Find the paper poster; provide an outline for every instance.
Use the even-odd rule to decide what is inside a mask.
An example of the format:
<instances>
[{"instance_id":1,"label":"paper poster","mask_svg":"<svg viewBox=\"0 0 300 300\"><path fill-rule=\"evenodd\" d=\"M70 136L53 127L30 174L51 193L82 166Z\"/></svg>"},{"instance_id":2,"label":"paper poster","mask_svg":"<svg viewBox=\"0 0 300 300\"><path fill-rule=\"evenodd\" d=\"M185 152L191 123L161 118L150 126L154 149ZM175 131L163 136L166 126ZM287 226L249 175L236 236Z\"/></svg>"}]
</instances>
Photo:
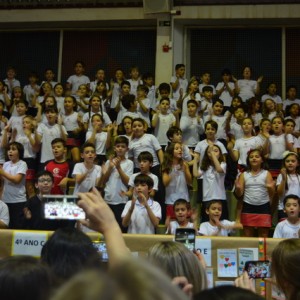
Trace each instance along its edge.
<instances>
[{"instance_id":1,"label":"paper poster","mask_svg":"<svg viewBox=\"0 0 300 300\"><path fill-rule=\"evenodd\" d=\"M213 268L206 268L205 272L206 271L207 280L208 288L213 288Z\"/></svg>"},{"instance_id":2,"label":"paper poster","mask_svg":"<svg viewBox=\"0 0 300 300\"><path fill-rule=\"evenodd\" d=\"M47 232L43 232L21 231L14 231L13 235L12 244L12 255L28 255L32 256L39 257L41 252L42 247L45 243L47 240Z\"/></svg>"},{"instance_id":3,"label":"paper poster","mask_svg":"<svg viewBox=\"0 0 300 300\"><path fill-rule=\"evenodd\" d=\"M238 250L239 268L239 274L240 276L243 272L246 261L258 260L258 248L239 248Z\"/></svg>"},{"instance_id":4,"label":"paper poster","mask_svg":"<svg viewBox=\"0 0 300 300\"><path fill-rule=\"evenodd\" d=\"M195 245L195 249L200 251L204 257L207 267L212 266L211 261L212 252L211 249L211 239L201 238L196 238Z\"/></svg>"},{"instance_id":5,"label":"paper poster","mask_svg":"<svg viewBox=\"0 0 300 300\"><path fill-rule=\"evenodd\" d=\"M215 281L215 287L222 286L228 286L228 285L232 286L236 285L234 283L234 281Z\"/></svg>"},{"instance_id":6,"label":"paper poster","mask_svg":"<svg viewBox=\"0 0 300 300\"><path fill-rule=\"evenodd\" d=\"M218 277L237 277L237 250L235 249L218 249L217 252L217 261L218 273Z\"/></svg>"}]
</instances>

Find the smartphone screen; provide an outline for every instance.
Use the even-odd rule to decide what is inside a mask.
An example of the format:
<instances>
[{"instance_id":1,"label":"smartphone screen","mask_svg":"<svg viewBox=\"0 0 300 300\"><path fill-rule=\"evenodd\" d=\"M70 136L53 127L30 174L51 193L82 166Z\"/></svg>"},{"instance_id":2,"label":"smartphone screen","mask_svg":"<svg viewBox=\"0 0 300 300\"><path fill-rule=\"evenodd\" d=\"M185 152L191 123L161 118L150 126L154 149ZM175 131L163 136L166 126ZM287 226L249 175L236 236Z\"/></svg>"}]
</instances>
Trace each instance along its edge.
<instances>
[{"instance_id":1,"label":"smartphone screen","mask_svg":"<svg viewBox=\"0 0 300 300\"><path fill-rule=\"evenodd\" d=\"M189 250L193 251L195 248L195 230L191 228L177 228L176 230L175 237L175 241L178 242L183 243Z\"/></svg>"},{"instance_id":2,"label":"smartphone screen","mask_svg":"<svg viewBox=\"0 0 300 300\"><path fill-rule=\"evenodd\" d=\"M71 195L43 195L42 199L43 211L43 215L45 219L51 219L56 220L54 219L69 220L81 220L86 218L85 212L77 205L78 197Z\"/></svg>"},{"instance_id":3,"label":"smartphone screen","mask_svg":"<svg viewBox=\"0 0 300 300\"><path fill-rule=\"evenodd\" d=\"M101 256L101 260L104 262L108 262L108 255L106 245L106 243L102 241L93 241L93 245L97 250L98 252Z\"/></svg>"},{"instance_id":4,"label":"smartphone screen","mask_svg":"<svg viewBox=\"0 0 300 300\"><path fill-rule=\"evenodd\" d=\"M247 261L245 264L245 270L247 271L250 278L255 278L253 279L262 278L269 278L271 277L270 262L271 261L266 260L264 261Z\"/></svg>"}]
</instances>

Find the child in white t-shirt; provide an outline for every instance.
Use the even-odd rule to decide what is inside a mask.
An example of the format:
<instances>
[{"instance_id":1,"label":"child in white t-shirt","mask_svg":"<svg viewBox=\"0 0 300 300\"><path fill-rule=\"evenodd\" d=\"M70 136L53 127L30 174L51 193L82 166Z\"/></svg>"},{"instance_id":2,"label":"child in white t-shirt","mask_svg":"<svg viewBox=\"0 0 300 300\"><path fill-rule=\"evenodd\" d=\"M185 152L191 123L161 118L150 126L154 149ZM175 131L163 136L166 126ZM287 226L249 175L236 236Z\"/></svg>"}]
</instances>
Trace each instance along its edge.
<instances>
[{"instance_id":1,"label":"child in white t-shirt","mask_svg":"<svg viewBox=\"0 0 300 300\"><path fill-rule=\"evenodd\" d=\"M207 213L209 217L209 221L201 223L200 225L199 232L200 235L211 236L226 236L230 233L235 229L242 229L243 225L240 223L230 221L223 219L225 220L220 221L220 219L222 212L222 204L220 200L211 200L210 202L206 204L206 213Z\"/></svg>"},{"instance_id":2,"label":"child in white t-shirt","mask_svg":"<svg viewBox=\"0 0 300 300\"><path fill-rule=\"evenodd\" d=\"M90 143L85 143L82 148L81 158L83 159L83 162L75 164L72 176L76 179L75 180L74 196L80 192L82 193L90 191L92 187L98 186L101 177L102 171L101 166L95 165L94 161L96 157L96 152L94 144Z\"/></svg>"},{"instance_id":3,"label":"child in white t-shirt","mask_svg":"<svg viewBox=\"0 0 300 300\"><path fill-rule=\"evenodd\" d=\"M141 234L155 234L155 229L158 225L161 218L161 207L159 203L151 199L149 195L153 187L154 182L153 182L152 178L146 175L141 174L136 177L134 181L135 189L135 194L131 200L127 202L123 211L122 216L122 224L124 227L128 227L128 233Z\"/></svg>"},{"instance_id":4,"label":"child in white t-shirt","mask_svg":"<svg viewBox=\"0 0 300 300\"><path fill-rule=\"evenodd\" d=\"M174 235L176 233L176 229L179 228L194 228L196 233L197 231L197 226L196 222L189 222L190 208L189 203L184 199L179 199L174 202L173 208L176 219L177 220L170 221L166 234L170 234Z\"/></svg>"},{"instance_id":5,"label":"child in white t-shirt","mask_svg":"<svg viewBox=\"0 0 300 300\"><path fill-rule=\"evenodd\" d=\"M133 162L126 157L129 141L127 137L123 136L118 136L115 141L114 149L115 155L106 161L105 167L106 167L101 180L101 186L104 186L105 200L112 210L120 227L122 229L122 224L121 215L125 206L126 202L128 201L128 197L124 194L127 190L129 179L133 173Z\"/></svg>"},{"instance_id":6,"label":"child in white t-shirt","mask_svg":"<svg viewBox=\"0 0 300 300\"><path fill-rule=\"evenodd\" d=\"M284 211L287 215L287 219L278 223L275 229L274 233L273 238L299 238L300 226L300 220L299 216L300 206L300 198L296 195L290 194L285 197L283 201L284 205Z\"/></svg>"}]
</instances>

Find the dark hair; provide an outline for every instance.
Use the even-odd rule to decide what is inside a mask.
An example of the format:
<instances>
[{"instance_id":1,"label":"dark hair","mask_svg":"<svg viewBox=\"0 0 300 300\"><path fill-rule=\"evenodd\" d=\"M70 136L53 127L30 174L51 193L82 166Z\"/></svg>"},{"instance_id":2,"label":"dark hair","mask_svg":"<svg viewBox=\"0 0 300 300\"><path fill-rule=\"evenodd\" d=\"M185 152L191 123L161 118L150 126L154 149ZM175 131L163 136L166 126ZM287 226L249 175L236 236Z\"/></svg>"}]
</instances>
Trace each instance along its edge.
<instances>
[{"instance_id":1,"label":"dark hair","mask_svg":"<svg viewBox=\"0 0 300 300\"><path fill-rule=\"evenodd\" d=\"M213 88L212 87L207 85L208 86L204 86L202 89L203 94L205 92L213 92Z\"/></svg>"},{"instance_id":2,"label":"dark hair","mask_svg":"<svg viewBox=\"0 0 300 300\"><path fill-rule=\"evenodd\" d=\"M264 157L261 150L259 149L250 149L248 152L246 161L247 163L247 171L251 171L250 161L249 158L251 154L251 153L255 152L259 152L260 155L262 159L262 163L261 167L262 169L266 169L267 167L265 163Z\"/></svg>"},{"instance_id":3,"label":"dark hair","mask_svg":"<svg viewBox=\"0 0 300 300\"><path fill-rule=\"evenodd\" d=\"M19 156L19 158L21 161L24 157L24 148L22 144L18 142L14 141L16 142L12 142L8 144L7 150L8 150L13 146L17 148Z\"/></svg>"},{"instance_id":4,"label":"dark hair","mask_svg":"<svg viewBox=\"0 0 300 300\"><path fill-rule=\"evenodd\" d=\"M208 299L213 300L241 300L239 299L248 300L261 300L265 299L263 298L259 295L249 290L243 288L227 285L223 285L225 286L220 286L209 289L206 289L195 295L193 299L196 300Z\"/></svg>"},{"instance_id":5,"label":"dark hair","mask_svg":"<svg viewBox=\"0 0 300 300\"><path fill-rule=\"evenodd\" d=\"M292 107L295 106L299 107L298 108L298 117L300 113L300 105L297 103L293 103L290 105L286 106L285 112L285 116L290 116L290 112Z\"/></svg>"},{"instance_id":6,"label":"dark hair","mask_svg":"<svg viewBox=\"0 0 300 300\"><path fill-rule=\"evenodd\" d=\"M170 173L171 171L172 166L173 162L175 145L178 144L183 145L179 142L171 142L166 148L164 153L163 160L161 167L162 172ZM182 158L180 158L180 161L182 161Z\"/></svg>"},{"instance_id":7,"label":"dark hair","mask_svg":"<svg viewBox=\"0 0 300 300\"><path fill-rule=\"evenodd\" d=\"M180 199L182 198L178 199L174 202L173 207L174 211L175 209L175 207L181 204L184 204L188 209L188 201L184 199Z\"/></svg>"},{"instance_id":8,"label":"dark hair","mask_svg":"<svg viewBox=\"0 0 300 300\"><path fill-rule=\"evenodd\" d=\"M52 173L50 171L44 170L42 171L40 171L36 176L36 183L40 177L45 176L49 176L51 178L52 182L54 182L54 178Z\"/></svg>"},{"instance_id":9,"label":"dark hair","mask_svg":"<svg viewBox=\"0 0 300 300\"><path fill-rule=\"evenodd\" d=\"M182 135L182 131L179 127L175 126L171 126L168 130L166 134L169 140L171 140L172 137L173 139L174 134L176 134L181 133Z\"/></svg>"},{"instance_id":10,"label":"dark hair","mask_svg":"<svg viewBox=\"0 0 300 300\"><path fill-rule=\"evenodd\" d=\"M170 94L171 90L170 84L166 83L161 83L158 88L159 92L160 92L164 90L168 91Z\"/></svg>"},{"instance_id":11,"label":"dark hair","mask_svg":"<svg viewBox=\"0 0 300 300\"><path fill-rule=\"evenodd\" d=\"M67 98L71 98L73 102L74 106L73 110L76 111L78 110L78 105L76 100L74 96L70 95L69 96L65 96L64 100ZM55 86L56 87L58 84L55 85Z\"/></svg>"},{"instance_id":12,"label":"dark hair","mask_svg":"<svg viewBox=\"0 0 300 300\"><path fill-rule=\"evenodd\" d=\"M218 123L217 122L213 120L210 120L206 122L204 126L206 131L208 125L212 125L210 126L215 129L216 133L218 129Z\"/></svg>"},{"instance_id":13,"label":"dark hair","mask_svg":"<svg viewBox=\"0 0 300 300\"><path fill-rule=\"evenodd\" d=\"M177 70L181 68L181 67L185 67L185 65L183 64L176 64L175 66L175 70Z\"/></svg>"},{"instance_id":14,"label":"dark hair","mask_svg":"<svg viewBox=\"0 0 300 300\"><path fill-rule=\"evenodd\" d=\"M65 148L66 146L66 141L64 139L60 138L56 138L51 141L51 146L52 146L57 143L62 143Z\"/></svg>"},{"instance_id":15,"label":"dark hair","mask_svg":"<svg viewBox=\"0 0 300 300\"><path fill-rule=\"evenodd\" d=\"M216 203L219 203L222 207L222 200L214 199L213 200L207 201L205 205L205 209L207 209L207 211L210 207L212 205Z\"/></svg>"},{"instance_id":16,"label":"dark hair","mask_svg":"<svg viewBox=\"0 0 300 300\"><path fill-rule=\"evenodd\" d=\"M83 61L77 60L76 62L75 60L74 67L78 64L81 64L84 69L85 67L85 63Z\"/></svg>"},{"instance_id":17,"label":"dark hair","mask_svg":"<svg viewBox=\"0 0 300 300\"><path fill-rule=\"evenodd\" d=\"M151 163L153 163L153 156L150 152L146 151L142 151L138 156L138 162L140 162L144 160L149 161Z\"/></svg>"},{"instance_id":18,"label":"dark hair","mask_svg":"<svg viewBox=\"0 0 300 300\"><path fill-rule=\"evenodd\" d=\"M286 92L290 92L288 91L293 88L294 89L295 89L297 93L297 89L296 85L289 85L288 87L287 85Z\"/></svg>"},{"instance_id":19,"label":"dark hair","mask_svg":"<svg viewBox=\"0 0 300 300\"><path fill-rule=\"evenodd\" d=\"M200 78L201 77L205 74L207 74L211 75L211 72L207 70L203 70L200 74Z\"/></svg>"},{"instance_id":20,"label":"dark hair","mask_svg":"<svg viewBox=\"0 0 300 300\"><path fill-rule=\"evenodd\" d=\"M125 144L128 148L129 142L129 141L127 137L125 136L118 136L115 140L114 145L116 146L118 144Z\"/></svg>"},{"instance_id":21,"label":"dark hair","mask_svg":"<svg viewBox=\"0 0 300 300\"><path fill-rule=\"evenodd\" d=\"M139 84L137 87L137 91L141 90L145 92L147 95L149 91L149 89L146 85L142 84Z\"/></svg>"},{"instance_id":22,"label":"dark hair","mask_svg":"<svg viewBox=\"0 0 300 300\"><path fill-rule=\"evenodd\" d=\"M58 108L55 106L50 106L45 108L44 113L45 113L49 112L58 114Z\"/></svg>"},{"instance_id":23,"label":"dark hair","mask_svg":"<svg viewBox=\"0 0 300 300\"><path fill-rule=\"evenodd\" d=\"M208 170L209 166L214 166L213 162L211 160L208 155L209 146L206 147L205 153L202 160L201 166L201 170L206 171ZM214 144L213 147L217 147L219 149L220 155L219 159L218 160L220 163L225 161L220 147L218 145Z\"/></svg>"},{"instance_id":24,"label":"dark hair","mask_svg":"<svg viewBox=\"0 0 300 300\"><path fill-rule=\"evenodd\" d=\"M19 104L24 104L27 109L29 105L29 104L27 100L20 98L22 99L17 100L15 104L17 106Z\"/></svg>"},{"instance_id":25,"label":"dark hair","mask_svg":"<svg viewBox=\"0 0 300 300\"><path fill-rule=\"evenodd\" d=\"M81 153L83 153L85 149L85 148L89 147L93 147L91 148L95 149L95 144L93 143L88 142L84 143L81 147Z\"/></svg>"},{"instance_id":26,"label":"dark hair","mask_svg":"<svg viewBox=\"0 0 300 300\"><path fill-rule=\"evenodd\" d=\"M159 102L160 102L160 104L164 101L168 101L170 105L170 99L168 97L164 97L162 98L161 98Z\"/></svg>"},{"instance_id":27,"label":"dark hair","mask_svg":"<svg viewBox=\"0 0 300 300\"><path fill-rule=\"evenodd\" d=\"M293 199L298 201L298 205L300 206L300 199L298 195L292 194L288 194L290 195L286 195L283 200L283 206L285 207L286 204L289 199Z\"/></svg>"},{"instance_id":28,"label":"dark hair","mask_svg":"<svg viewBox=\"0 0 300 300\"><path fill-rule=\"evenodd\" d=\"M146 123L144 119L142 118L134 118L132 122L132 124L135 122L139 122L143 124L143 126L146 126Z\"/></svg>"},{"instance_id":29,"label":"dark hair","mask_svg":"<svg viewBox=\"0 0 300 300\"><path fill-rule=\"evenodd\" d=\"M220 105L224 106L224 103L221 99L217 98L218 99L214 99L212 105L213 106L217 103L222 104Z\"/></svg>"},{"instance_id":30,"label":"dark hair","mask_svg":"<svg viewBox=\"0 0 300 300\"><path fill-rule=\"evenodd\" d=\"M62 228L55 231L44 245L41 251L41 262L49 266L52 271L58 284L70 278L75 274L85 269L100 268L101 266L101 258L95 247L94 247L90 238L84 233L74 228L68 227Z\"/></svg>"},{"instance_id":31,"label":"dark hair","mask_svg":"<svg viewBox=\"0 0 300 300\"><path fill-rule=\"evenodd\" d=\"M104 119L102 115L98 113L95 113L91 118L91 123L93 121L94 117L98 116L99 118L100 116L100 120L103 122L101 123L104 123Z\"/></svg>"},{"instance_id":32,"label":"dark hair","mask_svg":"<svg viewBox=\"0 0 300 300\"><path fill-rule=\"evenodd\" d=\"M290 118L286 119L284 119L284 125L285 125L290 122L291 124L292 122L295 128L296 124L294 120Z\"/></svg>"},{"instance_id":33,"label":"dark hair","mask_svg":"<svg viewBox=\"0 0 300 300\"><path fill-rule=\"evenodd\" d=\"M227 68L226 68L222 70L221 75L222 76L226 75L230 75L231 77L231 71Z\"/></svg>"},{"instance_id":34,"label":"dark hair","mask_svg":"<svg viewBox=\"0 0 300 300\"><path fill-rule=\"evenodd\" d=\"M198 102L196 101L197 100L191 99L187 101L187 107L189 104L193 104L197 106L195 107L198 107Z\"/></svg>"},{"instance_id":35,"label":"dark hair","mask_svg":"<svg viewBox=\"0 0 300 300\"><path fill-rule=\"evenodd\" d=\"M154 77L153 73L149 72L145 72L147 73L144 73L142 77L143 81L146 80L150 78L154 79Z\"/></svg>"},{"instance_id":36,"label":"dark hair","mask_svg":"<svg viewBox=\"0 0 300 300\"><path fill-rule=\"evenodd\" d=\"M22 299L39 300L44 300L49 299L52 280L48 268L40 263L38 259L30 256L10 256L0 260L0 283L1 299L10 300Z\"/></svg>"},{"instance_id":37,"label":"dark hair","mask_svg":"<svg viewBox=\"0 0 300 300\"><path fill-rule=\"evenodd\" d=\"M124 95L122 98L122 104L124 107L125 108L128 110L131 106L132 105L134 104L136 97L135 99L135 95L131 94L127 94L129 95Z\"/></svg>"},{"instance_id":38,"label":"dark hair","mask_svg":"<svg viewBox=\"0 0 300 300\"><path fill-rule=\"evenodd\" d=\"M127 86L131 87L131 85L129 81L125 80L121 82L123 83L120 84L121 90L124 85L129 85Z\"/></svg>"},{"instance_id":39,"label":"dark hair","mask_svg":"<svg viewBox=\"0 0 300 300\"><path fill-rule=\"evenodd\" d=\"M149 189L153 188L154 184L154 182L152 178L150 176L142 174L140 174L136 176L134 180L134 184L135 186L139 184L145 184L147 185Z\"/></svg>"}]
</instances>

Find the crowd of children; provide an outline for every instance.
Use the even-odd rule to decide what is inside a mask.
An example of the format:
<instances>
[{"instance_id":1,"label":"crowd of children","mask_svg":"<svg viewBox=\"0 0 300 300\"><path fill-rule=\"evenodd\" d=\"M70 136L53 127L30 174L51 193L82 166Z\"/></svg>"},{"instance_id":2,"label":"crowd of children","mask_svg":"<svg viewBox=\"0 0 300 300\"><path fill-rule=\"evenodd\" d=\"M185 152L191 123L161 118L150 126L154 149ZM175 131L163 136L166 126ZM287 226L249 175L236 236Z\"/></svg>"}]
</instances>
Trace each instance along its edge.
<instances>
[{"instance_id":1,"label":"crowd of children","mask_svg":"<svg viewBox=\"0 0 300 300\"><path fill-rule=\"evenodd\" d=\"M20 228L43 229L48 226L52 229L60 226L59 222L49 224L38 217L41 196L48 193L62 195L72 193L88 192L94 187L100 189L113 212L123 232L136 233L154 233L159 223L165 223L168 233L173 233L177 227L193 227L201 235L229 235L233 229L243 229L246 236L255 236L255 229L259 229L257 235L267 237L274 221L274 212L278 212L278 223L273 236L284 237L291 227L297 234L300 228L299 209L300 183L299 179L300 119L300 103L295 85L287 87L287 98L283 101L277 94L275 82L269 83L265 94L261 95L260 87L263 76L253 81L251 67L245 66L242 79L235 78L227 68L221 72L221 80L215 87L210 81L210 72L204 71L199 78L194 76L188 81L185 76L185 67L182 63L175 66L175 72L170 81L155 86L153 74L146 73L141 77L138 66L131 67L128 79L122 69L116 70L114 79L107 83L104 70L98 69L93 82L86 76L84 63L79 61L74 64L74 75L70 76L65 84L55 82L55 75L52 69L45 70L45 79L39 87L37 74L29 73L29 83L22 88L16 77L16 70L10 66L7 71L7 79L0 81L0 174L1 178L0 227ZM226 190L233 190L237 202L236 221L230 221ZM190 204L191 195L197 190L197 204L202 203L199 219ZM11 219L8 223L7 210Z\"/></svg>"}]
</instances>

